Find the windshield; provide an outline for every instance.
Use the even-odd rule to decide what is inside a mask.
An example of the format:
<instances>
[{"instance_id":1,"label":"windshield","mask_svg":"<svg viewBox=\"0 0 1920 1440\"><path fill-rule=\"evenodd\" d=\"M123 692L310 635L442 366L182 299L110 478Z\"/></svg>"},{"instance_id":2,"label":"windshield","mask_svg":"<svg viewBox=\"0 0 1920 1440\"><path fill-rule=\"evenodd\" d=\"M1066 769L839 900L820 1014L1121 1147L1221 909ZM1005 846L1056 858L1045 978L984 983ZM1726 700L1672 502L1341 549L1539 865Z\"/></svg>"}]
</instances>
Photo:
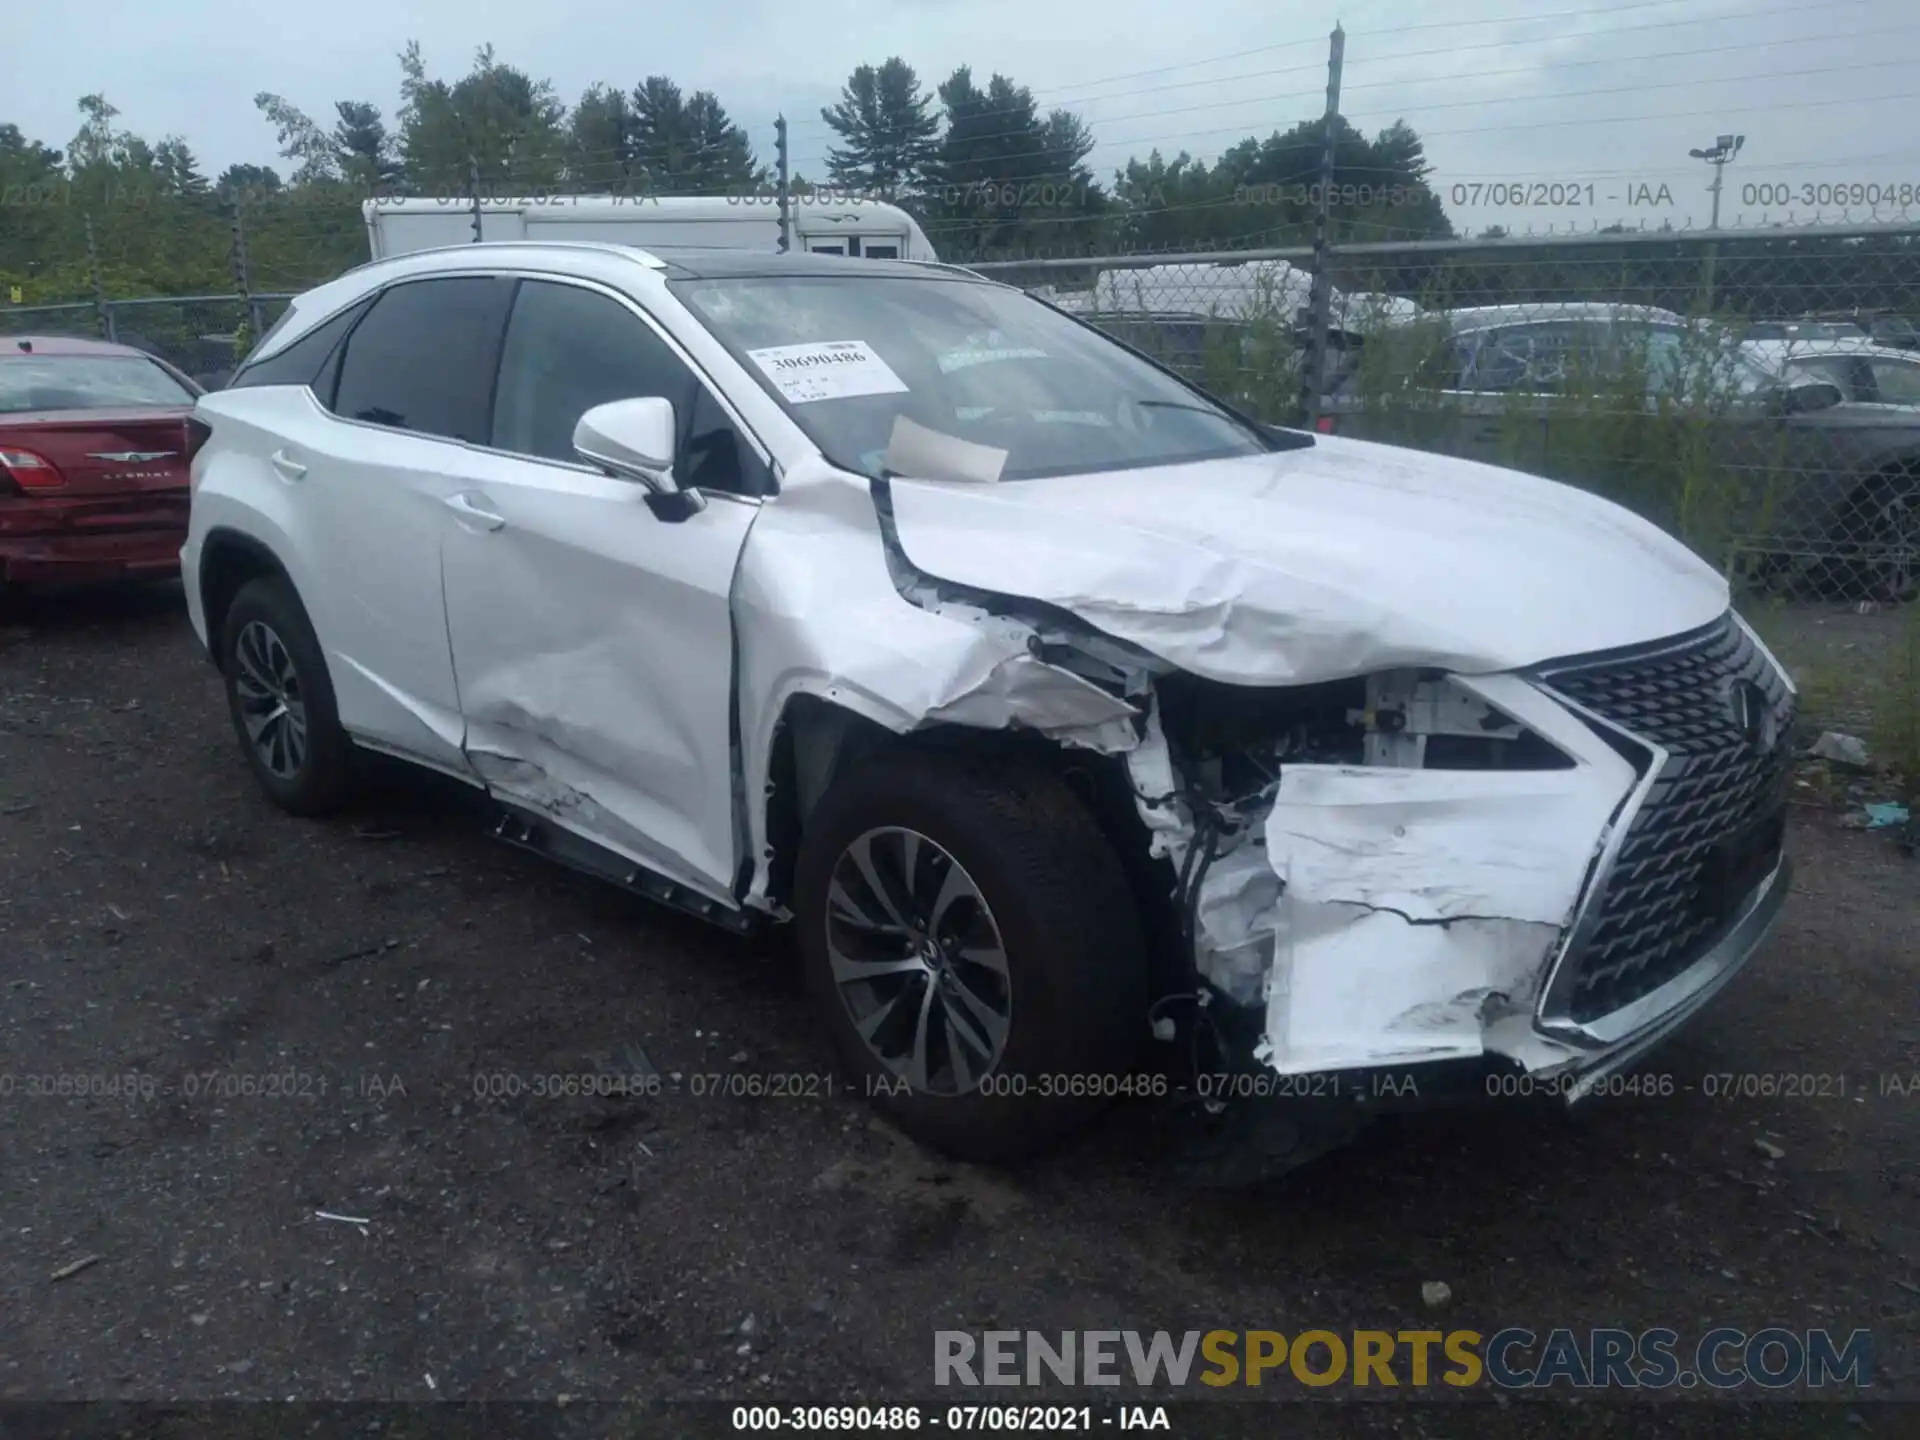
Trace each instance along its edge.
<instances>
[{"instance_id":1,"label":"windshield","mask_svg":"<svg viewBox=\"0 0 1920 1440\"><path fill-rule=\"evenodd\" d=\"M822 453L842 468L879 479L896 418L1007 453L1000 479L1017 480L1258 454L1274 448L1266 437L1171 377L1090 329L1016 291L983 283L942 278L805 276L674 282L674 290L777 398Z\"/></svg>"},{"instance_id":2,"label":"windshield","mask_svg":"<svg viewBox=\"0 0 1920 1440\"><path fill-rule=\"evenodd\" d=\"M112 409L154 406L192 406L195 396L158 365L140 357L108 355L17 355L0 357L0 414L48 410Z\"/></svg>"}]
</instances>

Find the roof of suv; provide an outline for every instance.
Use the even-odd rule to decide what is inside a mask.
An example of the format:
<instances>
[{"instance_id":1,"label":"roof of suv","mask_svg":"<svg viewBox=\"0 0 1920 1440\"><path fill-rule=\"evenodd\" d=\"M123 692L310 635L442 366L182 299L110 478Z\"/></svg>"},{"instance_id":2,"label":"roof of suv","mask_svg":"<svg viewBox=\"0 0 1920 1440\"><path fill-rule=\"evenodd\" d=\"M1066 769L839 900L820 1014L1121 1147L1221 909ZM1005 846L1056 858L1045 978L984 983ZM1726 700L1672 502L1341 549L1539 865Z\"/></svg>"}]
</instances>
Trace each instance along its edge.
<instances>
[{"instance_id":1,"label":"roof of suv","mask_svg":"<svg viewBox=\"0 0 1920 1440\"><path fill-rule=\"evenodd\" d=\"M1687 319L1679 313L1657 307L1606 302L1546 302L1489 305L1440 311L1419 318L1439 318L1456 332L1527 323L1604 322L1636 322L1683 326Z\"/></svg>"},{"instance_id":2,"label":"roof of suv","mask_svg":"<svg viewBox=\"0 0 1920 1440\"><path fill-rule=\"evenodd\" d=\"M511 241L437 247L370 261L300 295L248 359L252 361L276 353L330 315L392 281L441 273L484 272L499 267L544 271L640 288L670 280L797 276L911 277L926 280L970 279L980 283L997 283L959 267L934 262L896 261L800 252L787 254L718 249L644 248L607 242L549 241Z\"/></svg>"},{"instance_id":3,"label":"roof of suv","mask_svg":"<svg viewBox=\"0 0 1920 1440\"><path fill-rule=\"evenodd\" d=\"M966 278L979 278L957 267L925 262L867 258L805 252L772 253L742 250L647 247L643 252L664 263L669 279L711 279L830 275Z\"/></svg>"}]
</instances>

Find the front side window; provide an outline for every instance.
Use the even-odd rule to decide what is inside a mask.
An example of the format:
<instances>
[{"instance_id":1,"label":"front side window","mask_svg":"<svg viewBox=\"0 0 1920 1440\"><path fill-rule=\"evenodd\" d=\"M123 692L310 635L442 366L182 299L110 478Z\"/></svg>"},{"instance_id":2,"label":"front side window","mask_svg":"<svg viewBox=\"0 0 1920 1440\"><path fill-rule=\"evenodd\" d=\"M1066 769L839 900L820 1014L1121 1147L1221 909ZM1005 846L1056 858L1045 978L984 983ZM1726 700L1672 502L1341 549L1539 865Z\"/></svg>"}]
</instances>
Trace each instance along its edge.
<instances>
[{"instance_id":1,"label":"front side window","mask_svg":"<svg viewBox=\"0 0 1920 1440\"><path fill-rule=\"evenodd\" d=\"M332 409L340 416L432 436L483 444L488 440L492 378L512 282L494 277L465 276L400 283L383 292L346 340Z\"/></svg>"},{"instance_id":2,"label":"front side window","mask_svg":"<svg viewBox=\"0 0 1920 1440\"><path fill-rule=\"evenodd\" d=\"M1908 406L1920 406L1920 364L1888 359L1875 358L1868 363L1874 380L1875 398L1879 403Z\"/></svg>"},{"instance_id":3,"label":"front side window","mask_svg":"<svg viewBox=\"0 0 1920 1440\"><path fill-rule=\"evenodd\" d=\"M195 394L154 361L142 357L111 355L69 355L17 353L0 356L0 414L48 410L93 410L194 405Z\"/></svg>"},{"instance_id":4,"label":"front side window","mask_svg":"<svg viewBox=\"0 0 1920 1440\"><path fill-rule=\"evenodd\" d=\"M676 479L685 487L740 493L763 493L766 477L757 457L698 378L660 336L628 308L609 297L581 287L544 281L526 281L520 287L506 332L493 411L491 446L532 457L578 463L572 440L578 420L590 408L617 400L655 396L673 402L679 433Z\"/></svg>"},{"instance_id":5,"label":"front side window","mask_svg":"<svg viewBox=\"0 0 1920 1440\"><path fill-rule=\"evenodd\" d=\"M670 281L674 290L780 403L824 454L843 469L878 478L897 418L1006 452L1001 479L1012 480L1190 462L1263 453L1274 447L1266 436L1159 369L1087 327L1020 292L982 282L940 277L785 277Z\"/></svg>"}]
</instances>

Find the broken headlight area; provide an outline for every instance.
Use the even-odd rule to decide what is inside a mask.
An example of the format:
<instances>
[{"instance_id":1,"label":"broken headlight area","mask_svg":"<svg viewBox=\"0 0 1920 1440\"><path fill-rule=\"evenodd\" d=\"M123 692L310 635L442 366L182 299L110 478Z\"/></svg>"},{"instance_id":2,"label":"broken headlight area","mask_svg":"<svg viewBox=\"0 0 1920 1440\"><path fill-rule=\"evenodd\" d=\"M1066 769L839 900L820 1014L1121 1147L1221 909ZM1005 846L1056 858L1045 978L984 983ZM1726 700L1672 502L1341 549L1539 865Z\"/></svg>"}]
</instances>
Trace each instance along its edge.
<instances>
[{"instance_id":1,"label":"broken headlight area","mask_svg":"<svg viewBox=\"0 0 1920 1440\"><path fill-rule=\"evenodd\" d=\"M1128 759L1155 852L1171 860L1189 984L1155 1010L1156 1036L1185 1043L1195 1072L1252 1069L1294 1074L1476 1058L1490 1048L1487 1037L1526 1015L1611 818L1633 779L1630 767L1540 691L1512 677L1468 678L1408 669L1295 688L1240 688L1178 675L1157 679L1145 739Z\"/></svg>"},{"instance_id":2,"label":"broken headlight area","mask_svg":"<svg viewBox=\"0 0 1920 1440\"><path fill-rule=\"evenodd\" d=\"M1281 688L1238 687L1179 674L1160 679L1154 690L1175 773L1209 802L1236 804L1276 783L1281 764L1379 765L1434 769L1559 769L1574 765L1572 757L1442 672L1402 670L1312 685Z\"/></svg>"}]
</instances>

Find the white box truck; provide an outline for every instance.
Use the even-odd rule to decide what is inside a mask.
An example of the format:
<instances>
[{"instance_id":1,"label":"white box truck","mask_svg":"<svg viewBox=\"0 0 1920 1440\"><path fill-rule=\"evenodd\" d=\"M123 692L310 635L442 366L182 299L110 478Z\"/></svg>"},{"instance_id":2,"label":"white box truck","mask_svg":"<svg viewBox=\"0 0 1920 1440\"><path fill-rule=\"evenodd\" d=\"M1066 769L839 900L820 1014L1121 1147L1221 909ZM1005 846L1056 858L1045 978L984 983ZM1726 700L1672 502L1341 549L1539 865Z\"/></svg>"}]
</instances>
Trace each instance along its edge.
<instances>
[{"instance_id":1,"label":"white box truck","mask_svg":"<svg viewBox=\"0 0 1920 1440\"><path fill-rule=\"evenodd\" d=\"M648 248L777 250L780 232L778 205L771 197L679 197L582 195L480 200L480 242L535 240L610 242ZM937 261L939 257L914 219L897 206L873 200L825 200L806 198L789 203L789 249L881 259ZM463 197L385 197L365 200L362 207L373 260L474 241L475 203Z\"/></svg>"}]
</instances>

